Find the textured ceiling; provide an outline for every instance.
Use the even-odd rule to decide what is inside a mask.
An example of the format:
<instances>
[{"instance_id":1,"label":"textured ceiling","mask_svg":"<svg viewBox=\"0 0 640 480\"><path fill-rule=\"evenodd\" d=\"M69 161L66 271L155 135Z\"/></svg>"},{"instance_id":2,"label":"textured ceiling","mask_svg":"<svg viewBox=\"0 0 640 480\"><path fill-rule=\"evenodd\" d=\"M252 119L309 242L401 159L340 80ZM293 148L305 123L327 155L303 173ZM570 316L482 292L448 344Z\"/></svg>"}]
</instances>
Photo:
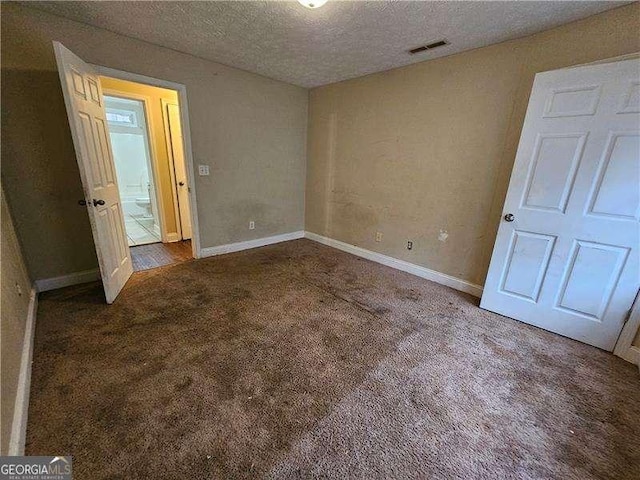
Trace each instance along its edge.
<instances>
[{"instance_id":1,"label":"textured ceiling","mask_svg":"<svg viewBox=\"0 0 640 480\"><path fill-rule=\"evenodd\" d=\"M323 7L312 11L293 1L178 2L168 1L90 2L27 2L30 6L128 36L304 87L314 87L443 56L527 35L579 19L628 3L599 1L547 2L512 1L507 2L344 1L331 0ZM410 56L406 50L445 37L451 44L432 51Z\"/></svg>"}]
</instances>

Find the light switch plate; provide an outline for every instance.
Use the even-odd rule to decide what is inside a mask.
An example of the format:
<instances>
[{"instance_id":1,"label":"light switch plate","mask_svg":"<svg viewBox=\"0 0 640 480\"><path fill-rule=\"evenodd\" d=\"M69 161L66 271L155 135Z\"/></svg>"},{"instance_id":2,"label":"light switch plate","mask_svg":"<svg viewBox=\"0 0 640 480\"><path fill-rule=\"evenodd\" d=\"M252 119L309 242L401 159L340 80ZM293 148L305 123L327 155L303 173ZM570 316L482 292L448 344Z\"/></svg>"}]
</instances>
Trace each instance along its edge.
<instances>
[{"instance_id":1,"label":"light switch plate","mask_svg":"<svg viewBox=\"0 0 640 480\"><path fill-rule=\"evenodd\" d=\"M198 165L198 172L199 176L208 176L209 174L209 166L207 165Z\"/></svg>"}]
</instances>

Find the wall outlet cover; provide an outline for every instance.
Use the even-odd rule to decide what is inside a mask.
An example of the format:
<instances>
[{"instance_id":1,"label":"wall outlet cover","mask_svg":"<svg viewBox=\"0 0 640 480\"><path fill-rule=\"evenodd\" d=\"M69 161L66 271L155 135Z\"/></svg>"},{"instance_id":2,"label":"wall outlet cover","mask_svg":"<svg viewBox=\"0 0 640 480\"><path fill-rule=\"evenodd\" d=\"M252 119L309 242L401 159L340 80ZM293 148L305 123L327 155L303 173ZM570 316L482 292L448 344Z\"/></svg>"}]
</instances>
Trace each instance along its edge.
<instances>
[{"instance_id":1,"label":"wall outlet cover","mask_svg":"<svg viewBox=\"0 0 640 480\"><path fill-rule=\"evenodd\" d=\"M209 166L207 165L198 165L198 172L199 176L208 176L209 174Z\"/></svg>"}]
</instances>

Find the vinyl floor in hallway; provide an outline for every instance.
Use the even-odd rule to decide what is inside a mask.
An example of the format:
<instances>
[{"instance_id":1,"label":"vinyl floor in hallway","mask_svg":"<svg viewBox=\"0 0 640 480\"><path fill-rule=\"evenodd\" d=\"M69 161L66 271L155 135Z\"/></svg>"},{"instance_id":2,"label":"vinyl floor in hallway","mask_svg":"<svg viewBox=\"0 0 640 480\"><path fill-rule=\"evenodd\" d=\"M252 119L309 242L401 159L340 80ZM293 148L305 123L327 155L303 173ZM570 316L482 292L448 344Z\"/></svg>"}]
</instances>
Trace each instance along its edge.
<instances>
[{"instance_id":1,"label":"vinyl floor in hallway","mask_svg":"<svg viewBox=\"0 0 640 480\"><path fill-rule=\"evenodd\" d=\"M193 259L191 241L187 240L185 241L166 243L154 243L143 245L130 247L134 271L140 271L183 262Z\"/></svg>"}]
</instances>

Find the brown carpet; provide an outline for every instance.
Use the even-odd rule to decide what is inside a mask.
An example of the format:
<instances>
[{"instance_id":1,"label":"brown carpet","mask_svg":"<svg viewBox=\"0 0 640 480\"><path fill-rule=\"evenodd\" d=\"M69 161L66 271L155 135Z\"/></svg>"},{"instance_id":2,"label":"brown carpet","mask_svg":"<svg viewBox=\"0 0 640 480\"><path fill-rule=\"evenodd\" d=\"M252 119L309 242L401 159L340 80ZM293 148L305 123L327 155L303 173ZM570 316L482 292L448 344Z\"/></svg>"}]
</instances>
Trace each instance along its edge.
<instances>
[{"instance_id":1,"label":"brown carpet","mask_svg":"<svg viewBox=\"0 0 640 480\"><path fill-rule=\"evenodd\" d=\"M113 306L105 305L97 283L42 294L38 315L26 451L31 455L72 454L76 479L351 478L640 479L640 376L637 368L608 353L479 309L476 298L306 240L298 241L136 273Z\"/></svg>"}]
</instances>

